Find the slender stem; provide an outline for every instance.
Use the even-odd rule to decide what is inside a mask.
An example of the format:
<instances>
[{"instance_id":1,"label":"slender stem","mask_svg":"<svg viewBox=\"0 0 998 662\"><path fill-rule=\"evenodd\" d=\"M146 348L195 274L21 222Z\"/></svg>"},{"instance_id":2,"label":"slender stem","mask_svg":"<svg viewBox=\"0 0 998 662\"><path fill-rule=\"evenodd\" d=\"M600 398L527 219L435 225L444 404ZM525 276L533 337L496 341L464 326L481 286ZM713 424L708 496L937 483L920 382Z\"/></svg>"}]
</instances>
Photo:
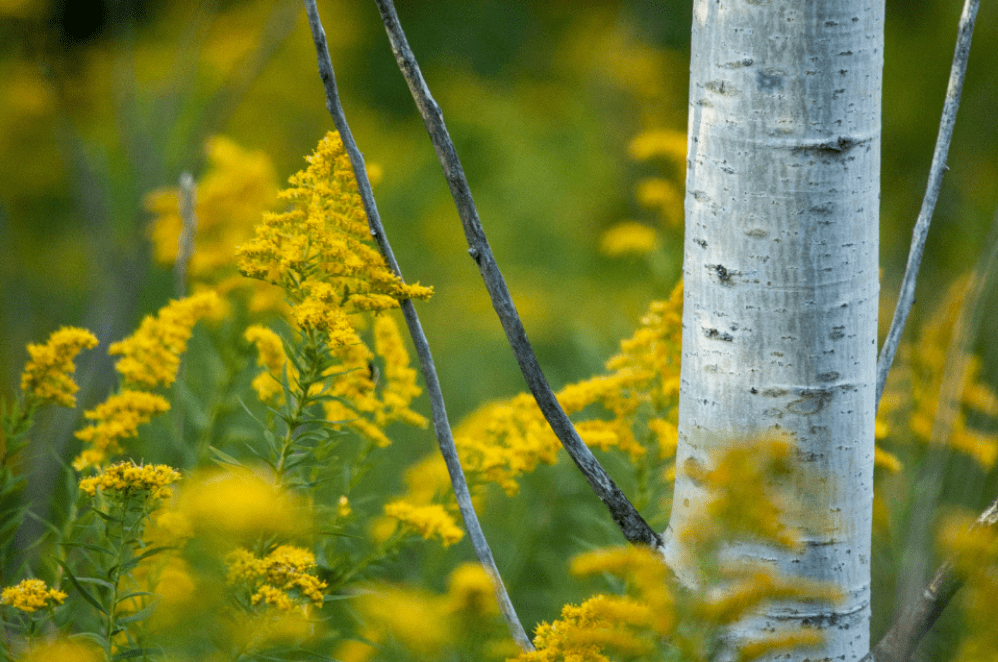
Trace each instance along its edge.
<instances>
[{"instance_id":1,"label":"slender stem","mask_svg":"<svg viewBox=\"0 0 998 662\"><path fill-rule=\"evenodd\" d=\"M391 0L375 0L380 12L395 56L426 126L442 167L463 225L471 257L475 260L527 385L553 431L604 504L628 541L647 545L656 549L662 549L662 539L647 523L610 477L582 440L551 389L533 351L506 284L490 248L459 159L446 127L440 107L433 98L422 75L417 61L408 44Z\"/></svg>"},{"instance_id":2,"label":"slender stem","mask_svg":"<svg viewBox=\"0 0 998 662\"><path fill-rule=\"evenodd\" d=\"M420 363L431 404L432 416L440 450L446 463L457 501L477 557L491 579L498 604L514 639L521 649L529 652L534 649L519 620L505 588L472 504L468 487L456 450L430 348L411 300L403 300L401 305ZM383 228L371 188L363 158L356 145L340 103L332 64L315 0L304 0L317 53L320 76L324 84L327 106L351 161L372 234L388 264L395 274L402 278L401 272Z\"/></svg>"},{"instance_id":3,"label":"slender stem","mask_svg":"<svg viewBox=\"0 0 998 662\"><path fill-rule=\"evenodd\" d=\"M956 572L951 560L947 560L937 570L931 581L925 587L917 601L910 605L876 645L860 662L909 662L918 644L931 628L956 594L963 585L964 581ZM978 516L973 529L988 527L994 528L998 523L998 498Z\"/></svg>"},{"instance_id":4,"label":"slender stem","mask_svg":"<svg viewBox=\"0 0 998 662\"><path fill-rule=\"evenodd\" d=\"M958 34L944 106L927 185L920 212L914 229L908 260L891 326L879 357L877 369L876 402L878 408L888 374L898 347L903 329L915 299L915 287L926 240L935 206L938 199L944 173L948 168L946 160L950 145L968 62L974 25L980 0L965 0L958 28Z\"/></svg>"}]
</instances>

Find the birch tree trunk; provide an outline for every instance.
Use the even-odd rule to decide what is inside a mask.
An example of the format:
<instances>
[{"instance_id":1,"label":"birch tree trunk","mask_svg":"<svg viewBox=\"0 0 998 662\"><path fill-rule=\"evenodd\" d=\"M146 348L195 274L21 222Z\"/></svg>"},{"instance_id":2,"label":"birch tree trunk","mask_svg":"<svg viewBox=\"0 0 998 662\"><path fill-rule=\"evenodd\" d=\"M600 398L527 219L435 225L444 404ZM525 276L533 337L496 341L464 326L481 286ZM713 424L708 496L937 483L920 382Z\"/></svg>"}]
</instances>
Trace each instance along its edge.
<instances>
[{"instance_id":1,"label":"birch tree trunk","mask_svg":"<svg viewBox=\"0 0 998 662\"><path fill-rule=\"evenodd\" d=\"M676 486L666 552L668 562L684 580L681 543L673 533L698 514L701 489L681 472L689 460L710 466L710 450L775 428L790 434L813 482L805 487L816 525L802 553L744 547L734 553L767 560L784 574L833 582L845 597L836 605L777 604L730 630L736 639L800 623L826 630L825 650L800 652L795 659L857 660L869 647L870 551L874 441L876 345L878 294L878 227L884 0L695 0L692 41L686 205L684 326Z\"/></svg>"}]
</instances>

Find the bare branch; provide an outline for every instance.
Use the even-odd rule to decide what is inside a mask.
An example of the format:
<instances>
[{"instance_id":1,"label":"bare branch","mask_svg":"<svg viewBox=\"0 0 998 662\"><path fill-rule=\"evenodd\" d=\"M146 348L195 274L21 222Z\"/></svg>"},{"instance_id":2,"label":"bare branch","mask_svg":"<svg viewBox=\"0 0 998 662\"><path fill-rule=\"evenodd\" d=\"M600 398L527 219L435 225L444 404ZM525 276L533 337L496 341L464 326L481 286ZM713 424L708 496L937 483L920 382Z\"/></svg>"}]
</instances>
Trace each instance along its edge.
<instances>
[{"instance_id":1,"label":"bare branch","mask_svg":"<svg viewBox=\"0 0 998 662\"><path fill-rule=\"evenodd\" d=\"M403 300L401 305L420 363L430 401L435 430L441 453L446 463L457 501L476 555L489 576L500 608L515 641L525 651L535 650L518 618L504 586L487 541L483 533L472 504L468 487L456 450L431 352L419 319L411 300ZM383 228L373 195L363 159L350 130L339 100L335 78L324 31L318 13L315 0L304 0L317 53L319 70L325 89L327 106L351 161L371 231L391 269L401 278L401 272Z\"/></svg>"},{"instance_id":2,"label":"bare branch","mask_svg":"<svg viewBox=\"0 0 998 662\"><path fill-rule=\"evenodd\" d=\"M951 561L948 560L941 565L917 601L906 610L877 644L860 662L908 662L918 645L965 582L957 574ZM998 498L977 518L973 529L984 527L995 527L998 522Z\"/></svg>"},{"instance_id":3,"label":"bare branch","mask_svg":"<svg viewBox=\"0 0 998 662\"><path fill-rule=\"evenodd\" d=\"M477 264L518 364L530 390L551 428L604 504L628 541L662 549L662 539L646 522L606 472L582 440L558 402L539 365L485 235L461 164L445 124L440 108L431 95L399 22L392 0L375 0L386 28L393 52L426 126L442 167L464 228L470 254Z\"/></svg>"},{"instance_id":4,"label":"bare branch","mask_svg":"<svg viewBox=\"0 0 998 662\"><path fill-rule=\"evenodd\" d=\"M195 249L195 238L197 231L197 217L195 212L196 202L196 186L193 176L188 172L183 172L180 177L179 198L179 213L182 220L182 228L178 240L178 250L174 268L174 277L175 293L178 298L186 296L188 268Z\"/></svg>"},{"instance_id":5,"label":"bare branch","mask_svg":"<svg viewBox=\"0 0 998 662\"><path fill-rule=\"evenodd\" d=\"M879 357L877 369L876 404L878 408L886 380L899 344L902 332L914 301L916 281L931 220L941 187L943 175L948 168L946 160L950 145L968 62L974 25L980 0L966 0L959 23L958 35L939 131L931 165L927 187L920 212L914 229L910 251L898 301L890 329Z\"/></svg>"}]
</instances>

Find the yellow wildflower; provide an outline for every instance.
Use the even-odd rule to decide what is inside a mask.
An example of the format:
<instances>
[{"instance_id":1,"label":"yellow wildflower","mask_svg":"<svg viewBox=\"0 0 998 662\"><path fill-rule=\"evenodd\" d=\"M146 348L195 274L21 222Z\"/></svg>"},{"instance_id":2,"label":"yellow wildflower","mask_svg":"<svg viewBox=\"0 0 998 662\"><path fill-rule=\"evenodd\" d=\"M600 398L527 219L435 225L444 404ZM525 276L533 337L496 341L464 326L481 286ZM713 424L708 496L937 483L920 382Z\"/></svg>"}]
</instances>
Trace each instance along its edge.
<instances>
[{"instance_id":1,"label":"yellow wildflower","mask_svg":"<svg viewBox=\"0 0 998 662\"><path fill-rule=\"evenodd\" d=\"M218 295L210 290L180 300L172 301L160 310L156 316L146 316L141 323L139 329L130 337L111 345L109 354L123 356L115 365L127 384L134 384L149 387L172 384L176 377L181 355L185 350L193 326L200 318L210 314L221 304Z\"/></svg>"},{"instance_id":2,"label":"yellow wildflower","mask_svg":"<svg viewBox=\"0 0 998 662\"><path fill-rule=\"evenodd\" d=\"M330 132L321 140L314 154L307 158L309 166L289 179L290 187L280 192L279 197L290 202L294 208L286 213L265 215L264 222L256 227L255 239L239 247L240 269L246 275L281 285L287 290L295 306L301 305L311 294L312 319L322 304L342 308L347 312L382 309L387 303L386 297L394 300L393 307L403 298L427 299L432 290L416 285L406 285L390 271L372 241L349 161L338 134ZM333 295L326 297L323 292L310 292L302 285L310 278L331 287Z\"/></svg>"},{"instance_id":3,"label":"yellow wildflower","mask_svg":"<svg viewBox=\"0 0 998 662\"><path fill-rule=\"evenodd\" d=\"M30 613L40 609L53 607L62 604L67 596L64 592L50 588L40 579L25 579L15 586L4 588L0 594L0 604L11 606L23 612Z\"/></svg>"},{"instance_id":4,"label":"yellow wildflower","mask_svg":"<svg viewBox=\"0 0 998 662\"><path fill-rule=\"evenodd\" d=\"M258 364L264 369L253 380L251 384L261 401L266 402L279 401L283 399L282 378L282 373L287 362L281 338L274 332L268 328L260 325L254 325L247 328L244 337L256 346L258 353ZM289 381L296 378L293 366L289 365Z\"/></svg>"},{"instance_id":5,"label":"yellow wildflower","mask_svg":"<svg viewBox=\"0 0 998 662\"><path fill-rule=\"evenodd\" d=\"M112 396L94 409L84 412L84 416L94 423L74 433L75 436L90 446L72 464L78 470L103 463L109 455L122 452L121 441L135 436L139 425L149 422L154 415L169 411L170 403L158 395L142 391L125 390L120 393Z\"/></svg>"},{"instance_id":6,"label":"yellow wildflower","mask_svg":"<svg viewBox=\"0 0 998 662\"><path fill-rule=\"evenodd\" d=\"M644 132L633 138L629 146L629 152L632 159L642 161L657 157L667 157L685 167L687 147L687 136L685 131L678 131L666 129L657 129Z\"/></svg>"},{"instance_id":7,"label":"yellow wildflower","mask_svg":"<svg viewBox=\"0 0 998 662\"><path fill-rule=\"evenodd\" d=\"M277 177L270 159L263 151L244 149L225 136L216 136L206 142L208 167L197 186L195 214L197 218L197 249L190 258L188 274L195 280L215 282L230 271L235 247L252 237L254 227L262 213L273 207L277 199ZM170 265L177 259L178 239L182 229L177 188L157 190L146 197L145 207L156 216L151 226L151 237L156 261Z\"/></svg>"},{"instance_id":8,"label":"yellow wildflower","mask_svg":"<svg viewBox=\"0 0 998 662\"><path fill-rule=\"evenodd\" d=\"M577 426L584 441L600 448L615 448L627 454L632 462L667 460L674 455L678 437L677 429L683 289L680 281L667 301L653 301L633 336L621 342L620 352L606 362L607 373L566 387L556 394L565 412L572 415L592 406L601 406L609 415L608 420L593 418ZM524 393L505 401L484 405L463 420L454 430L455 440L462 462L473 487L488 482L497 483L510 497L518 492L517 476L532 471L541 463L554 464L561 447L531 395ZM413 503L428 503L434 493L447 490L447 471L442 461L437 457L418 464L419 480L408 480L410 494L405 499ZM648 447L658 444L657 452L648 453Z\"/></svg>"},{"instance_id":9,"label":"yellow wildflower","mask_svg":"<svg viewBox=\"0 0 998 662\"><path fill-rule=\"evenodd\" d=\"M748 662L768 653L793 649L820 646L824 640L824 636L821 631L803 628L761 637L742 644L738 647L739 662Z\"/></svg>"},{"instance_id":10,"label":"yellow wildflower","mask_svg":"<svg viewBox=\"0 0 998 662\"><path fill-rule=\"evenodd\" d=\"M464 532L456 523L452 516L440 504L434 504L418 506L402 501L397 501L387 504L384 508L384 512L387 517L397 519L405 528L413 530L425 539L439 537L444 546L448 546L459 541L463 538Z\"/></svg>"},{"instance_id":11,"label":"yellow wildflower","mask_svg":"<svg viewBox=\"0 0 998 662\"><path fill-rule=\"evenodd\" d=\"M875 467L883 468L890 473L898 473L903 467L902 463L895 455L884 450L879 447L875 447L875 459L874 461Z\"/></svg>"},{"instance_id":12,"label":"yellow wildflower","mask_svg":"<svg viewBox=\"0 0 998 662\"><path fill-rule=\"evenodd\" d=\"M477 563L466 562L459 565L449 576L447 597L449 610L453 612L462 612L469 616L479 616L498 613L498 605L496 601L492 582L481 564Z\"/></svg>"},{"instance_id":13,"label":"yellow wildflower","mask_svg":"<svg viewBox=\"0 0 998 662\"><path fill-rule=\"evenodd\" d=\"M886 437L893 439L892 431L908 429L914 434L897 434L898 442L913 438L921 443L943 443L972 457L985 469L990 469L998 459L998 435L973 428L968 419L977 421L979 425L998 416L998 394L980 378L981 360L975 356L955 357L955 365L965 370L958 382L964 386L960 394L941 393L944 382L953 366L948 365L948 348L964 330L953 328L954 320L962 319L960 311L971 280L966 275L956 280L947 293L939 309L919 332L915 343L901 345L883 396L877 422ZM935 438L936 421L941 415L944 421L939 426L945 435L941 438Z\"/></svg>"},{"instance_id":14,"label":"yellow wildflower","mask_svg":"<svg viewBox=\"0 0 998 662\"><path fill-rule=\"evenodd\" d=\"M239 540L258 538L261 534L298 535L310 524L306 509L291 494L275 485L273 475L232 468L222 470L205 472L185 480L185 486L177 496L175 507L196 535L205 535L224 544L233 539Z\"/></svg>"},{"instance_id":15,"label":"yellow wildflower","mask_svg":"<svg viewBox=\"0 0 998 662\"><path fill-rule=\"evenodd\" d=\"M363 342L337 348L332 352L341 362L329 370L332 374L328 391L333 399L327 400L324 407L327 420L334 421L334 429L349 428L380 447L388 446L391 442L383 430L396 421L425 428L427 419L410 409L409 405L422 391L416 384L416 372L410 367L408 354L394 319L386 314L376 316L374 323L374 353ZM381 375L376 362L380 357L385 375Z\"/></svg>"},{"instance_id":16,"label":"yellow wildflower","mask_svg":"<svg viewBox=\"0 0 998 662\"><path fill-rule=\"evenodd\" d=\"M600 239L600 252L609 257L618 257L628 255L642 255L655 250L658 246L658 237L655 229L637 222L621 222L604 231Z\"/></svg>"},{"instance_id":17,"label":"yellow wildflower","mask_svg":"<svg viewBox=\"0 0 998 662\"><path fill-rule=\"evenodd\" d=\"M670 228L681 228L684 218L683 212L684 208L683 189L670 181L659 177L644 178L637 184L636 191L637 202L643 207L657 210Z\"/></svg>"},{"instance_id":18,"label":"yellow wildflower","mask_svg":"<svg viewBox=\"0 0 998 662\"><path fill-rule=\"evenodd\" d=\"M410 360L397 325L394 319L388 315L378 315L374 321L375 352L383 359L385 384L381 394L383 407L376 423L382 427L397 420L419 427L424 427L428 424L425 418L409 409L411 401L423 392L417 385L417 372L410 367Z\"/></svg>"},{"instance_id":19,"label":"yellow wildflower","mask_svg":"<svg viewBox=\"0 0 998 662\"><path fill-rule=\"evenodd\" d=\"M104 492L115 492L121 494L132 494L147 491L150 498L169 498L171 494L167 486L181 479L180 473L167 465L136 465L130 461L110 465L97 476L80 480L80 489L93 498L99 488Z\"/></svg>"},{"instance_id":20,"label":"yellow wildflower","mask_svg":"<svg viewBox=\"0 0 998 662\"><path fill-rule=\"evenodd\" d=\"M648 654L654 650L654 642L641 630L648 624L650 616L649 609L631 598L597 595L577 606L567 604L562 611L561 618L550 624L544 622L537 628L534 641L537 650L521 654L515 659L520 662L545 662L557 660L582 660L596 662L609 662L609 658L602 652L608 648L629 656Z\"/></svg>"},{"instance_id":21,"label":"yellow wildflower","mask_svg":"<svg viewBox=\"0 0 998 662\"><path fill-rule=\"evenodd\" d=\"M30 652L18 658L20 662L103 662L105 658L104 651L92 643L87 643L78 639L70 640L60 639L46 641L32 648Z\"/></svg>"},{"instance_id":22,"label":"yellow wildflower","mask_svg":"<svg viewBox=\"0 0 998 662\"><path fill-rule=\"evenodd\" d=\"M443 604L444 598L415 589L392 586L380 586L360 596L358 608L370 630L367 634L370 640L379 641L390 635L416 653L419 659L435 657L451 639L453 628Z\"/></svg>"},{"instance_id":23,"label":"yellow wildflower","mask_svg":"<svg viewBox=\"0 0 998 662\"><path fill-rule=\"evenodd\" d=\"M342 519L349 517L352 511L347 496L343 495L339 499L337 506L337 517Z\"/></svg>"},{"instance_id":24,"label":"yellow wildflower","mask_svg":"<svg viewBox=\"0 0 998 662\"><path fill-rule=\"evenodd\" d=\"M714 469L706 470L696 462L690 461L682 468L687 474L704 485L710 495L708 501L702 505L703 516L679 535L700 547L716 547L722 539L757 540L795 549L801 544L799 531L787 525L783 520L791 505L791 496L774 489L767 495L759 496L759 485L774 485L790 476L794 469L792 462L793 447L785 438L773 437L760 439L755 443L738 445L719 454Z\"/></svg>"},{"instance_id":25,"label":"yellow wildflower","mask_svg":"<svg viewBox=\"0 0 998 662\"><path fill-rule=\"evenodd\" d=\"M29 344L27 348L30 358L21 376L21 389L29 400L41 404L50 403L72 408L76 405L75 397L78 387L72 379L75 368L73 360L82 349L95 347L98 343L98 339L86 330L74 327L64 327L52 333L45 345Z\"/></svg>"},{"instance_id":26,"label":"yellow wildflower","mask_svg":"<svg viewBox=\"0 0 998 662\"><path fill-rule=\"evenodd\" d=\"M343 640L339 645L333 656L333 658L342 662L366 662L376 650L374 647L369 644L356 640Z\"/></svg>"},{"instance_id":27,"label":"yellow wildflower","mask_svg":"<svg viewBox=\"0 0 998 662\"><path fill-rule=\"evenodd\" d=\"M640 603L648 606L650 615L648 626L658 634L664 636L671 632L676 622L673 596L670 590L668 581L671 575L662 558L647 547L631 546L603 549L581 554L573 558L570 567L572 573L576 575L589 575L604 573L626 580Z\"/></svg>"},{"instance_id":28,"label":"yellow wildflower","mask_svg":"<svg viewBox=\"0 0 998 662\"><path fill-rule=\"evenodd\" d=\"M307 571L316 567L314 555L305 549L287 545L276 548L264 558L257 558L245 549L236 549L227 558L229 584L245 584L250 590L252 604L265 604L284 610L289 610L300 605L300 601L288 592L294 591L317 606L321 606L324 599L323 591L328 585Z\"/></svg>"}]
</instances>

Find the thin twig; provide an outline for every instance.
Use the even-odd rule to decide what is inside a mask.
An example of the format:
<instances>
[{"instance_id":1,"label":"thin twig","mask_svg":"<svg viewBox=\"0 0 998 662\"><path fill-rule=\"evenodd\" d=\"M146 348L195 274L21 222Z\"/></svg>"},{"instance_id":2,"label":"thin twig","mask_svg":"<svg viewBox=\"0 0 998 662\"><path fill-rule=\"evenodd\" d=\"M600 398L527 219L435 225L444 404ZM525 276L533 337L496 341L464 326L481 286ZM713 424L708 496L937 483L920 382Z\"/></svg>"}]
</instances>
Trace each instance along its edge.
<instances>
[{"instance_id":1,"label":"thin twig","mask_svg":"<svg viewBox=\"0 0 998 662\"><path fill-rule=\"evenodd\" d=\"M912 242L899 296L891 326L879 357L877 369L876 406L879 407L886 380L899 344L901 335L914 301L916 281L931 220L941 187L944 172L948 169L946 162L967 68L974 25L980 0L965 0L958 28L958 35L938 134L923 202L913 233Z\"/></svg>"},{"instance_id":2,"label":"thin twig","mask_svg":"<svg viewBox=\"0 0 998 662\"><path fill-rule=\"evenodd\" d=\"M175 294L179 299L187 295L187 279L189 264L195 249L195 238L197 231L196 200L196 188L193 176L188 172L183 172L180 178L178 209L182 223L182 228L178 240L178 250L174 268L174 276Z\"/></svg>"},{"instance_id":3,"label":"thin twig","mask_svg":"<svg viewBox=\"0 0 998 662\"><path fill-rule=\"evenodd\" d=\"M921 640L934 624L964 583L963 579L957 573L950 559L941 565L916 602L909 607L867 655L862 658L859 662L908 662ZM975 525L971 529L994 527L998 524L998 498L977 518Z\"/></svg>"},{"instance_id":4,"label":"thin twig","mask_svg":"<svg viewBox=\"0 0 998 662\"><path fill-rule=\"evenodd\" d=\"M475 260L527 385L552 429L597 495L604 503L627 540L661 549L662 539L647 523L606 472L582 440L558 402L541 369L488 243L457 153L447 130L440 108L431 95L402 29L392 0L375 0L387 31L393 52L426 126L442 167L463 226L471 257Z\"/></svg>"},{"instance_id":5,"label":"thin twig","mask_svg":"<svg viewBox=\"0 0 998 662\"><path fill-rule=\"evenodd\" d=\"M430 348L411 300L403 300L401 305L421 366L431 404L432 415L440 449L448 469L457 501L476 554L491 579L499 606L514 639L521 649L528 651L535 650L518 618L504 586L472 504L469 491L455 446ZM362 200L368 217L370 229L391 269L401 278L401 272L383 228L371 188L363 158L356 145L340 103L333 69L323 29L314 0L304 0L317 53L320 76L324 84L327 106L351 161Z\"/></svg>"}]
</instances>

